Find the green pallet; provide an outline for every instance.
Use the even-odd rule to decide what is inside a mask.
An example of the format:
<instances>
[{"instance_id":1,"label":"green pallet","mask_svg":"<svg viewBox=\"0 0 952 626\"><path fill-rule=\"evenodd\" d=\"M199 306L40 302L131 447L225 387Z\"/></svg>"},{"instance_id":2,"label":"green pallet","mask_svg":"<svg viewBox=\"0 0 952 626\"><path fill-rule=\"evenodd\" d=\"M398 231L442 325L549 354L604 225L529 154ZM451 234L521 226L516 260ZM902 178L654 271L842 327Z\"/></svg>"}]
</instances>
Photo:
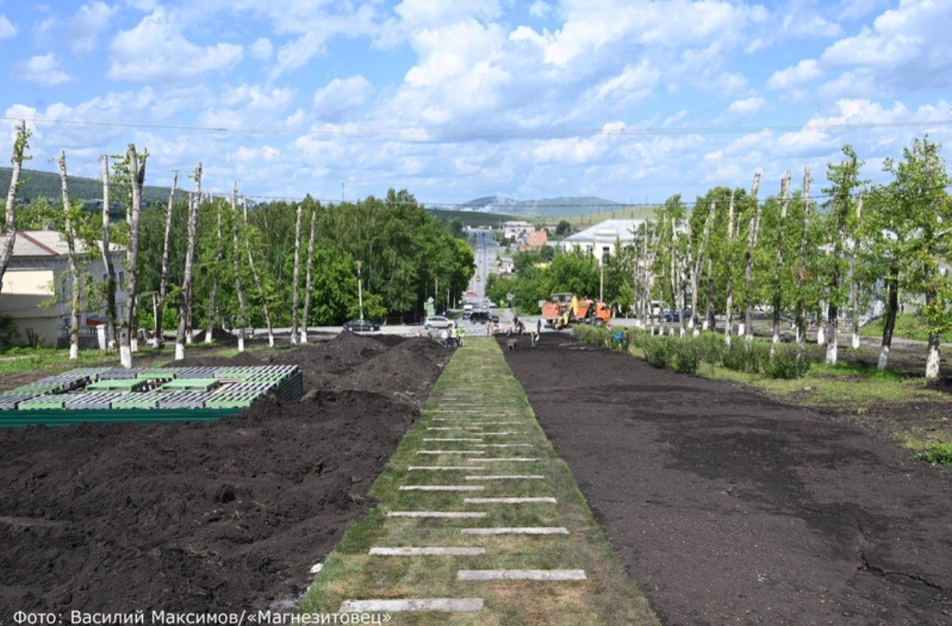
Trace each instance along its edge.
<instances>
[{"instance_id":1,"label":"green pallet","mask_svg":"<svg viewBox=\"0 0 952 626\"><path fill-rule=\"evenodd\" d=\"M45 397L25 401L18 404L18 410L23 411L45 410L54 409L62 409L64 404L64 400L56 400Z\"/></svg>"},{"instance_id":2,"label":"green pallet","mask_svg":"<svg viewBox=\"0 0 952 626\"><path fill-rule=\"evenodd\" d=\"M141 390L148 385L148 381L140 379L115 379L113 380L105 380L90 384L86 386L86 391L123 391L132 392Z\"/></svg>"},{"instance_id":3,"label":"green pallet","mask_svg":"<svg viewBox=\"0 0 952 626\"><path fill-rule=\"evenodd\" d=\"M144 410L155 409L160 401L172 395L171 392L160 392L138 393L131 393L126 397L122 399L113 401L112 405L113 409L140 409Z\"/></svg>"},{"instance_id":4,"label":"green pallet","mask_svg":"<svg viewBox=\"0 0 952 626\"><path fill-rule=\"evenodd\" d=\"M216 379L174 379L160 386L163 391L210 391L220 386L221 382Z\"/></svg>"}]
</instances>

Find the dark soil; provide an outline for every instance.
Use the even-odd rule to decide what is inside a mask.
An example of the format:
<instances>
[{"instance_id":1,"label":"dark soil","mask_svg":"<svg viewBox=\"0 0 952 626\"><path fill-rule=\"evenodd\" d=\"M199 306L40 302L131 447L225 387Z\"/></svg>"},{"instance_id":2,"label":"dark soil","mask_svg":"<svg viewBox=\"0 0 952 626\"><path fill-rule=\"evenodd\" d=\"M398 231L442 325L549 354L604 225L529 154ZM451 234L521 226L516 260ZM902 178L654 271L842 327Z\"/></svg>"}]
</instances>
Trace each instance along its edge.
<instances>
[{"instance_id":1,"label":"dark soil","mask_svg":"<svg viewBox=\"0 0 952 626\"><path fill-rule=\"evenodd\" d=\"M310 581L309 569L328 553L349 523L372 506L366 493L412 422L450 353L429 340L407 340L391 348L371 338L344 333L334 340L275 352L264 359L245 354L233 359L192 359L177 364L227 364L296 363L303 369L307 395L304 401L282 405L263 399L244 413L215 422L180 424L99 424L0 431L0 624L11 624L16 610L64 612L68 610L130 612L137 610L199 611L291 607Z\"/></svg>"},{"instance_id":2,"label":"dark soil","mask_svg":"<svg viewBox=\"0 0 952 626\"><path fill-rule=\"evenodd\" d=\"M540 423L573 472L612 545L667 626L745 624L796 625L952 625L952 475L949 470L920 463L877 430L837 417L785 405L734 385L656 369L637 358L575 343L563 334L544 334L537 350L521 344L515 352L504 352L513 372L525 388ZM914 407L906 407L909 414L898 419L915 420Z\"/></svg>"}]
</instances>

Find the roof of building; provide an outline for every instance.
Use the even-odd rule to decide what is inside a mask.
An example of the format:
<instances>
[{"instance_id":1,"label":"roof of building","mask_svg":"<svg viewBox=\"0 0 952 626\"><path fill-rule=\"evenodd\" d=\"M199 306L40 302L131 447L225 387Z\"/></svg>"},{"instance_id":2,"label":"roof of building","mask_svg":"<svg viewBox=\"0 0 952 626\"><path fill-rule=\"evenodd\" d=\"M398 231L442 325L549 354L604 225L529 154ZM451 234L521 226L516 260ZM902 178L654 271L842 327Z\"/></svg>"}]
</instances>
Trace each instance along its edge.
<instances>
[{"instance_id":1,"label":"roof of building","mask_svg":"<svg viewBox=\"0 0 952 626\"><path fill-rule=\"evenodd\" d=\"M624 243L632 242L634 238L633 232L646 220L640 219L608 219L572 235L562 241L572 243L599 242L614 243L617 239Z\"/></svg>"},{"instance_id":2,"label":"roof of building","mask_svg":"<svg viewBox=\"0 0 952 626\"><path fill-rule=\"evenodd\" d=\"M67 242L60 232L51 230L19 230L14 242L13 257L52 257L67 255ZM87 251L82 241L76 241L76 253L81 254ZM0 233L0 249L4 245L7 237L6 233ZM122 250L117 244L111 243L110 247L112 251Z\"/></svg>"}]
</instances>

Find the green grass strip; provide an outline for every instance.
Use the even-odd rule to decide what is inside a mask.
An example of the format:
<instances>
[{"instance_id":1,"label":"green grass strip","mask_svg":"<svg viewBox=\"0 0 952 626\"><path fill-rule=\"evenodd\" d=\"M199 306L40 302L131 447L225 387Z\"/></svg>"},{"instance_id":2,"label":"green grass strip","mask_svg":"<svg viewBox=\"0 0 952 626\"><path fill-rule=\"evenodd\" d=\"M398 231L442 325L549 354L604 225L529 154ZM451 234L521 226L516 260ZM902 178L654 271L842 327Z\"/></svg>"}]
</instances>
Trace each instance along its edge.
<instances>
[{"instance_id":1,"label":"green grass strip","mask_svg":"<svg viewBox=\"0 0 952 626\"><path fill-rule=\"evenodd\" d=\"M365 518L352 524L326 561L300 606L303 613L335 613L344 600L420 598L484 598L484 609L476 613L393 613L391 624L406 625L616 625L634 626L659 624L647 601L627 575L593 517L567 465L557 455L537 422L522 388L512 374L497 344L490 338L471 338L455 353L423 408L423 418L412 427L369 493L380 502ZM458 581L457 572L464 569L582 569L586 574L585 581ZM427 429L457 424L470 427L503 420L516 424L480 426L481 432L513 432L505 437L507 442L532 444L525 448L475 448L470 442L431 442L423 440L447 432ZM558 503L468 504L463 501L474 494L443 491L400 491L400 485L484 485L479 497L554 497ZM409 471L410 466L469 466L478 455L419 455L420 450L484 449L489 457L532 457L537 461L478 463L486 468L476 471ZM402 556L369 556L371 547L438 547L484 547L484 555ZM463 527L566 527L569 535L464 535ZM425 511L486 511L484 519L387 518L389 511ZM545 475L545 480L466 481L466 474ZM465 437L480 437L479 431L467 430ZM484 436L490 444L502 437Z\"/></svg>"}]
</instances>

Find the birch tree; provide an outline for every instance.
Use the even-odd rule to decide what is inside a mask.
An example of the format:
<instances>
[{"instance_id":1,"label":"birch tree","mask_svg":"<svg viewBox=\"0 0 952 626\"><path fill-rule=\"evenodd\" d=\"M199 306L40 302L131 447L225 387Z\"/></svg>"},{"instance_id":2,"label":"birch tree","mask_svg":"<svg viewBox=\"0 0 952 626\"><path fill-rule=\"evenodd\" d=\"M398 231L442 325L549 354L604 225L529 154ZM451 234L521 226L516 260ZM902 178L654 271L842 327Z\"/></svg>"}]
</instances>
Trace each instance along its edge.
<instances>
[{"instance_id":1,"label":"birch tree","mask_svg":"<svg viewBox=\"0 0 952 626\"><path fill-rule=\"evenodd\" d=\"M731 337L733 330L733 307L734 253L735 231L734 233L735 215L735 194L732 190L730 197L728 208L728 215L726 249L727 250L726 261L727 283L726 281L725 328L725 342L727 346L731 346Z\"/></svg>"},{"instance_id":2,"label":"birch tree","mask_svg":"<svg viewBox=\"0 0 952 626\"><path fill-rule=\"evenodd\" d=\"M232 258L235 280L236 294L239 306L238 317L238 352L245 352L245 328L247 324L247 319L243 288L242 287L239 242L239 233L238 226L239 222L237 210L237 183L234 182L231 198L231 211L233 250Z\"/></svg>"},{"instance_id":3,"label":"birch tree","mask_svg":"<svg viewBox=\"0 0 952 626\"><path fill-rule=\"evenodd\" d=\"M830 209L829 220L829 228L825 229L833 241L827 240L831 247L831 252L825 260L825 294L827 301L829 336L827 340L826 362L834 366L837 361L839 312L846 300L843 285L843 277L847 269L844 259L844 253L848 232L848 222L850 214L854 209L854 192L861 184L859 177L860 163L853 148L848 145L843 148L843 152L848 158L837 165L828 164L828 178L832 185L823 191L829 198L827 205Z\"/></svg>"},{"instance_id":4,"label":"birch tree","mask_svg":"<svg viewBox=\"0 0 952 626\"><path fill-rule=\"evenodd\" d=\"M299 333L299 307L300 293L301 227L303 207L303 203L298 202L296 209L295 237L294 248L294 263L292 283L293 287L292 296L292 323L290 339L292 345L297 345L299 342L298 331Z\"/></svg>"},{"instance_id":5,"label":"birch tree","mask_svg":"<svg viewBox=\"0 0 952 626\"><path fill-rule=\"evenodd\" d=\"M268 305L268 295L263 288L262 282L259 274L256 268L250 240L250 227L248 223L248 213L247 200L243 198L243 215L246 232L245 241L245 245L250 269L258 292L262 302L262 309L266 321L269 344L270 347L274 347L274 336L272 319Z\"/></svg>"},{"instance_id":6,"label":"birch tree","mask_svg":"<svg viewBox=\"0 0 952 626\"><path fill-rule=\"evenodd\" d=\"M775 352L776 346L780 343L781 323L781 315L784 302L783 274L784 264L784 235L787 228L787 213L790 199L789 192L791 177L791 172L788 170L781 182L781 197L779 222L777 226L777 252L772 281L772 291L773 295L772 304L772 342L771 353Z\"/></svg>"},{"instance_id":7,"label":"birch tree","mask_svg":"<svg viewBox=\"0 0 952 626\"><path fill-rule=\"evenodd\" d=\"M308 325L310 317L310 312L313 271L314 250L316 229L317 213L317 204L313 202L309 203L310 211L310 228L308 244L308 250L306 266L306 273L305 296L303 315L303 323L300 335L300 341L303 345L308 343Z\"/></svg>"},{"instance_id":8,"label":"birch tree","mask_svg":"<svg viewBox=\"0 0 952 626\"><path fill-rule=\"evenodd\" d=\"M164 308L168 295L168 284L171 230L174 200L177 186L178 170L173 170L173 180L169 196L165 218L163 243L158 296L154 314L155 322L155 344L157 348L162 346L164 342Z\"/></svg>"},{"instance_id":9,"label":"birch tree","mask_svg":"<svg viewBox=\"0 0 952 626\"><path fill-rule=\"evenodd\" d=\"M14 142L11 160L12 168L11 179L6 201L3 229L5 236L4 245L0 253L0 292L2 292L3 278L12 255L16 238L16 215L15 206L17 190L20 184L20 175L23 161L32 158L25 155L29 146L28 141L30 134L27 130L25 120L20 120L17 125L16 136ZM3 348L2 339L0 339L0 348Z\"/></svg>"},{"instance_id":10,"label":"birch tree","mask_svg":"<svg viewBox=\"0 0 952 626\"><path fill-rule=\"evenodd\" d=\"M202 162L198 162L194 170L195 190L189 201L189 213L187 231L187 241L183 280L180 295L179 318L178 327L176 335L175 360L181 360L185 358L186 331L192 304L193 269L194 262L196 234L199 206L201 199Z\"/></svg>"},{"instance_id":11,"label":"birch tree","mask_svg":"<svg viewBox=\"0 0 952 626\"><path fill-rule=\"evenodd\" d=\"M59 160L64 218L64 235L67 245L68 273L68 279L70 286L70 299L69 360L75 360L79 358L79 328L80 306L80 278L75 246L76 236L76 217L69 195L67 180L67 172L65 151L61 151Z\"/></svg>"},{"instance_id":12,"label":"birch tree","mask_svg":"<svg viewBox=\"0 0 952 626\"><path fill-rule=\"evenodd\" d=\"M134 144L129 144L127 152L130 173L132 201L129 216L129 245L127 253L127 295L125 313L120 334L120 364L127 368L132 368L132 354L135 341L138 288L139 229L142 200L142 190L144 183L148 151L144 149L140 159Z\"/></svg>"},{"instance_id":13,"label":"birch tree","mask_svg":"<svg viewBox=\"0 0 952 626\"><path fill-rule=\"evenodd\" d=\"M222 214L220 202L214 202L216 212L217 226L216 249L215 260L211 269L212 279L212 283L210 287L209 294L205 340L206 345L212 343L213 337L214 324L217 314L216 302L219 285L219 276L224 258L224 249L222 241Z\"/></svg>"},{"instance_id":14,"label":"birch tree","mask_svg":"<svg viewBox=\"0 0 952 626\"><path fill-rule=\"evenodd\" d=\"M805 350L806 335L807 333L806 314L808 299L806 293L808 266L808 247L812 213L812 200L810 195L811 181L811 174L809 166L804 168L803 189L803 196L804 210L802 231L799 249L796 276L796 305L795 322L797 330L797 337L798 355L802 355Z\"/></svg>"},{"instance_id":15,"label":"birch tree","mask_svg":"<svg viewBox=\"0 0 952 626\"><path fill-rule=\"evenodd\" d=\"M103 201L102 214L102 236L101 243L102 259L106 275L104 287L104 296L106 312L105 335L107 349L117 345L116 330L116 322L118 318L116 295L117 280L116 273L111 254L111 232L109 215L110 203L109 168L109 155L101 154L102 170Z\"/></svg>"},{"instance_id":16,"label":"birch tree","mask_svg":"<svg viewBox=\"0 0 952 626\"><path fill-rule=\"evenodd\" d=\"M753 334L754 260L755 249L757 244L760 221L761 206L758 200L758 195L761 173L756 172L752 187L751 199L752 205L748 222L747 246L745 253L745 268L744 272L745 280L745 340L749 341L753 340Z\"/></svg>"},{"instance_id":17,"label":"birch tree","mask_svg":"<svg viewBox=\"0 0 952 626\"><path fill-rule=\"evenodd\" d=\"M864 200L867 191L863 188L856 204L855 220L851 229L852 234L851 239L849 261L849 272L851 280L850 306L851 324L851 347L854 351L860 347L860 337L859 333L861 309L861 282L861 274L857 265L857 257L860 235L862 231L861 225Z\"/></svg>"}]
</instances>

